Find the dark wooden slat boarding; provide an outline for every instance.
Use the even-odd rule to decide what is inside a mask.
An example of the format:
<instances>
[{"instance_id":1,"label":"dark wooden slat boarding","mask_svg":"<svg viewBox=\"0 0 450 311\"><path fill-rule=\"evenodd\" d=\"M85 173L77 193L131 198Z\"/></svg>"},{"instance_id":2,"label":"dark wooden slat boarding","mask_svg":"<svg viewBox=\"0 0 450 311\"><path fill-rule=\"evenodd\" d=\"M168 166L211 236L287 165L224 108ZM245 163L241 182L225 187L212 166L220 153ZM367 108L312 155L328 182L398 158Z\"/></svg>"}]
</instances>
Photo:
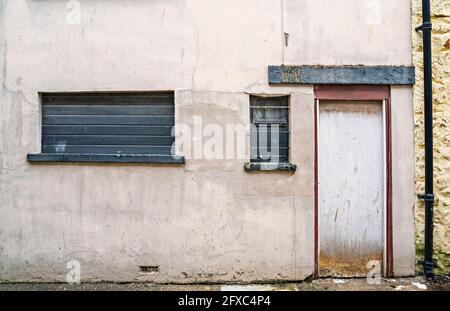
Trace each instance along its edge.
<instances>
[{"instance_id":1,"label":"dark wooden slat boarding","mask_svg":"<svg viewBox=\"0 0 450 311\"><path fill-rule=\"evenodd\" d=\"M274 145L276 146L277 145L281 147L285 147L288 146L289 140L289 135L290 135L288 131L265 131L259 130L261 131L257 132L252 131L250 135L259 135L255 137L258 141L258 145L261 145L260 140L266 138L267 142L267 146L270 147ZM272 134L274 139L272 141ZM254 137L256 136L251 136Z\"/></svg>"},{"instance_id":2,"label":"dark wooden slat boarding","mask_svg":"<svg viewBox=\"0 0 450 311\"><path fill-rule=\"evenodd\" d=\"M113 135L53 135L51 136L47 135L42 137L46 144L57 145L65 144L66 145L91 145L95 144L100 145L147 145L168 146L172 146L175 140L175 137L169 136L142 136L144 135L137 136L119 135L121 136Z\"/></svg>"},{"instance_id":3,"label":"dark wooden slat boarding","mask_svg":"<svg viewBox=\"0 0 450 311\"><path fill-rule=\"evenodd\" d=\"M41 94L43 104L73 104L77 105L82 104L93 104L97 105L102 104L112 105L117 104L129 104L135 105L139 104L146 105L173 105L174 101L174 92L133 92L94 93L83 93L71 92L69 93L45 93Z\"/></svg>"},{"instance_id":4,"label":"dark wooden slat boarding","mask_svg":"<svg viewBox=\"0 0 450 311\"><path fill-rule=\"evenodd\" d=\"M108 125L45 125L42 128L42 134L45 135L125 135L123 136L132 135L145 135L149 136L153 135L158 136L170 136L173 128L173 126L146 126L122 125L120 126Z\"/></svg>"},{"instance_id":5,"label":"dark wooden slat boarding","mask_svg":"<svg viewBox=\"0 0 450 311\"><path fill-rule=\"evenodd\" d=\"M124 154L154 154L167 155L171 154L171 146L141 146L119 145L42 145L42 153L79 153L90 154L88 153L97 154L115 154L119 153Z\"/></svg>"},{"instance_id":6,"label":"dark wooden slat boarding","mask_svg":"<svg viewBox=\"0 0 450 311\"><path fill-rule=\"evenodd\" d=\"M252 159L252 161L250 162L259 163L285 163L289 162L288 160L288 156L284 156L282 157L272 157L265 159L264 158L260 158Z\"/></svg>"},{"instance_id":7,"label":"dark wooden slat boarding","mask_svg":"<svg viewBox=\"0 0 450 311\"><path fill-rule=\"evenodd\" d=\"M266 159L260 158L251 159L251 162L254 163L288 163L288 157L286 156L284 157L271 157Z\"/></svg>"},{"instance_id":8,"label":"dark wooden slat boarding","mask_svg":"<svg viewBox=\"0 0 450 311\"><path fill-rule=\"evenodd\" d=\"M73 154L130 155L139 154L170 155L175 138L171 136L174 123L174 92L158 92L116 93L58 93L42 94L42 152L46 154Z\"/></svg>"},{"instance_id":9,"label":"dark wooden slat boarding","mask_svg":"<svg viewBox=\"0 0 450 311\"><path fill-rule=\"evenodd\" d=\"M111 115L91 115L89 116L81 115L47 116L43 115L43 125L114 125L161 125L168 126L174 124L174 116L131 116L117 115L119 116Z\"/></svg>"},{"instance_id":10,"label":"dark wooden slat boarding","mask_svg":"<svg viewBox=\"0 0 450 311\"><path fill-rule=\"evenodd\" d=\"M165 106L154 105L149 106L137 105L88 105L83 106L77 105L43 105L43 115L47 116L50 115L170 115L174 116L174 106L167 105Z\"/></svg>"},{"instance_id":11,"label":"dark wooden slat boarding","mask_svg":"<svg viewBox=\"0 0 450 311\"><path fill-rule=\"evenodd\" d=\"M288 116L287 114L288 110L287 108L269 108L271 109L263 108L258 108L254 107L256 108L252 108L252 123L256 125L271 124L277 124L280 126L286 125L287 124ZM256 117L256 119L253 113L257 113L255 112L259 110L260 114L260 116ZM284 116L279 116L280 113L286 115L283 117ZM273 117L272 118L266 116L269 116L272 115ZM274 117L272 114L276 114ZM262 117L265 115L266 117Z\"/></svg>"},{"instance_id":12,"label":"dark wooden slat boarding","mask_svg":"<svg viewBox=\"0 0 450 311\"><path fill-rule=\"evenodd\" d=\"M251 147L251 152L253 153L257 151L258 155L259 155L266 151L266 149L269 153L274 155L275 156L284 156L288 154L290 148L286 147L273 148L267 147L269 148L265 148L257 147L259 148L253 147Z\"/></svg>"},{"instance_id":13,"label":"dark wooden slat boarding","mask_svg":"<svg viewBox=\"0 0 450 311\"><path fill-rule=\"evenodd\" d=\"M250 133L258 133L258 132L262 133L266 133L275 132L275 131L281 134L289 133L291 132L287 129L287 125L283 125L275 124L278 125L278 130L274 129L276 128L271 129L271 127L269 123L265 129L260 125L264 125L263 124L259 125L256 125L255 128L256 130L251 129Z\"/></svg>"},{"instance_id":14,"label":"dark wooden slat boarding","mask_svg":"<svg viewBox=\"0 0 450 311\"><path fill-rule=\"evenodd\" d=\"M250 96L251 108L255 107L273 107L288 108L289 103L289 99L288 96L284 96L264 97L252 95Z\"/></svg>"},{"instance_id":15,"label":"dark wooden slat boarding","mask_svg":"<svg viewBox=\"0 0 450 311\"><path fill-rule=\"evenodd\" d=\"M269 158L271 159L266 159L258 158L251 161L251 163L288 163L288 157L282 157L278 158L274 157Z\"/></svg>"},{"instance_id":16,"label":"dark wooden slat boarding","mask_svg":"<svg viewBox=\"0 0 450 311\"><path fill-rule=\"evenodd\" d=\"M289 156L289 148L267 148L268 154L266 154L262 155L263 150L262 150L258 148L251 148L252 162L288 162Z\"/></svg>"},{"instance_id":17,"label":"dark wooden slat boarding","mask_svg":"<svg viewBox=\"0 0 450 311\"><path fill-rule=\"evenodd\" d=\"M284 123L285 124L275 123L272 124L268 123L261 123L259 124L254 124L255 127L258 132L266 132L277 131L281 133L290 132L288 128L288 124ZM278 128L278 129L276 128L277 126ZM265 124L265 128L264 126Z\"/></svg>"}]
</instances>

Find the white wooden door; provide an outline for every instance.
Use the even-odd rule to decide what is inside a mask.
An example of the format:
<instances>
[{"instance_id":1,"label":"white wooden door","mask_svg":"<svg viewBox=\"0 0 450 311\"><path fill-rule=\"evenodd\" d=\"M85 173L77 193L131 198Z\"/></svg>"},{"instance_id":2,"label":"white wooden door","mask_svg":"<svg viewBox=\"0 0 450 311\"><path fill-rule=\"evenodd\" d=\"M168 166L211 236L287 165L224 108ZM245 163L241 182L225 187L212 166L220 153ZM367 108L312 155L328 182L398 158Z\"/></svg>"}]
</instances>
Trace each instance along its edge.
<instances>
[{"instance_id":1,"label":"white wooden door","mask_svg":"<svg viewBox=\"0 0 450 311\"><path fill-rule=\"evenodd\" d=\"M382 263L384 244L384 206L385 202L384 175L384 144L382 102L374 101L319 101L319 160L318 164L319 190L319 276L364 276L368 273L367 265L369 261L376 260Z\"/></svg>"}]
</instances>

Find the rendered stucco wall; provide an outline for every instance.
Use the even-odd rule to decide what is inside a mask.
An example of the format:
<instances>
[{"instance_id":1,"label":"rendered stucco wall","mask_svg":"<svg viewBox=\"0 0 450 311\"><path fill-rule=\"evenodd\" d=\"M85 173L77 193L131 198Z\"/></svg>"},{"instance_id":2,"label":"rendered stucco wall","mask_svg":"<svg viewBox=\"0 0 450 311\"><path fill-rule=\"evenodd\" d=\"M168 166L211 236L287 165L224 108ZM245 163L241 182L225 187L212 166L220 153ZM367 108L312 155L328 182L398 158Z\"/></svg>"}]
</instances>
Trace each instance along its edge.
<instances>
[{"instance_id":1,"label":"rendered stucco wall","mask_svg":"<svg viewBox=\"0 0 450 311\"><path fill-rule=\"evenodd\" d=\"M450 0L431 0L432 7L433 39L433 62L434 130L434 167L436 203L435 208L435 243L436 256L439 266L437 272L449 274L450 270L450 87ZM416 193L424 193L424 143L423 120L423 71L422 38L421 33L413 33L414 54L414 63L416 67L417 82L414 89L415 126L416 174ZM416 200L416 239L418 254L418 259L422 259L424 230L424 205L422 200ZM421 25L421 1L413 0L413 26Z\"/></svg>"},{"instance_id":2,"label":"rendered stucco wall","mask_svg":"<svg viewBox=\"0 0 450 311\"><path fill-rule=\"evenodd\" d=\"M80 23L73 22L67 1L1 0L0 5L1 83L0 104L0 280L27 281L65 281L68 261L75 259L81 262L82 281L145 281L166 282L284 280L305 278L314 272L314 142L313 113L314 99L312 86L270 87L267 81L267 66L275 64L322 64L411 65L410 0L286 1L236 0L225 1L195 0L168 1L125 0L121 1L91 0L81 1ZM276 172L244 173L244 159L218 160L188 159L186 166L136 165L50 164L29 165L25 154L40 152L40 106L38 92L53 91L105 91L110 90L175 90L176 122L193 126L194 116L201 117L204 124L247 124L249 119L249 94L291 94L291 162L299 166L295 175ZM398 274L410 274L412 217L407 216L411 205L395 198L398 205L398 221L403 227L396 239L399 246L394 258L400 257ZM393 101L408 111L411 88L393 93ZM140 265L161 267L158 275L140 274ZM407 127L397 127L399 135L407 142L412 134ZM407 169L393 183L411 182ZM406 142L393 157L395 163L409 147ZM409 188L399 190L394 196L408 196ZM289 32L289 43L285 45L283 32Z\"/></svg>"},{"instance_id":3,"label":"rendered stucco wall","mask_svg":"<svg viewBox=\"0 0 450 311\"><path fill-rule=\"evenodd\" d=\"M398 275L414 275L414 225L412 220L414 217L414 161L413 112L412 99L413 95L410 87L396 86L391 88L392 106L391 105L392 123L392 131L391 135L392 139L392 191L393 195L392 202L392 211L393 217L392 221L393 231L394 274Z\"/></svg>"}]
</instances>

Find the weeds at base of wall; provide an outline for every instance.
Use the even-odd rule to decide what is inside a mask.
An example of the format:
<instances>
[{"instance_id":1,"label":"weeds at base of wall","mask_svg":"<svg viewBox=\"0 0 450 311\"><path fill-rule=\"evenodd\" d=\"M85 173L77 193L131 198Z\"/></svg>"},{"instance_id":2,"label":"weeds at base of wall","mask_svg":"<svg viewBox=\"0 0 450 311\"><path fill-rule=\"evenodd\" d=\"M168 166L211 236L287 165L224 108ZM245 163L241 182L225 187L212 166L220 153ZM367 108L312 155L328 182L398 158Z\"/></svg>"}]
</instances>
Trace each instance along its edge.
<instances>
[{"instance_id":1,"label":"weeds at base of wall","mask_svg":"<svg viewBox=\"0 0 450 311\"><path fill-rule=\"evenodd\" d=\"M433 257L437 264L437 266L434 271L436 275L450 275L450 254L435 249ZM416 274L421 275L423 274L423 268L421 262L424 256L424 243L416 243Z\"/></svg>"}]
</instances>

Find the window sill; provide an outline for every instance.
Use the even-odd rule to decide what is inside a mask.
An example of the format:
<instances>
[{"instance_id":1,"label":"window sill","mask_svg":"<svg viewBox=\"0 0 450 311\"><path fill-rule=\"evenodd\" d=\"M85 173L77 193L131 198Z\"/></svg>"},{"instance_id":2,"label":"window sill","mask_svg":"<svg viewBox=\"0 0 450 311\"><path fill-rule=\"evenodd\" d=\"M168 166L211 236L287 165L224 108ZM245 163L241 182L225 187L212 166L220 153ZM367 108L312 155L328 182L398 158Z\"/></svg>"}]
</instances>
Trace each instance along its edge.
<instances>
[{"instance_id":1,"label":"window sill","mask_svg":"<svg viewBox=\"0 0 450 311\"><path fill-rule=\"evenodd\" d=\"M45 153L39 154L28 154L27 157L28 162L36 163L47 162L70 162L93 163L119 163L162 164L185 164L185 158L181 156L180 157L176 157L169 155L138 154L91 154Z\"/></svg>"},{"instance_id":2,"label":"window sill","mask_svg":"<svg viewBox=\"0 0 450 311\"><path fill-rule=\"evenodd\" d=\"M259 163L252 162L248 163L245 163L244 167L245 171L278 171L295 172L297 167L295 164L287 163Z\"/></svg>"}]
</instances>

